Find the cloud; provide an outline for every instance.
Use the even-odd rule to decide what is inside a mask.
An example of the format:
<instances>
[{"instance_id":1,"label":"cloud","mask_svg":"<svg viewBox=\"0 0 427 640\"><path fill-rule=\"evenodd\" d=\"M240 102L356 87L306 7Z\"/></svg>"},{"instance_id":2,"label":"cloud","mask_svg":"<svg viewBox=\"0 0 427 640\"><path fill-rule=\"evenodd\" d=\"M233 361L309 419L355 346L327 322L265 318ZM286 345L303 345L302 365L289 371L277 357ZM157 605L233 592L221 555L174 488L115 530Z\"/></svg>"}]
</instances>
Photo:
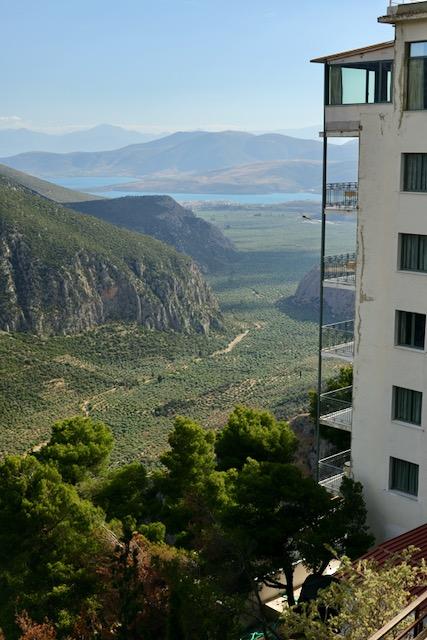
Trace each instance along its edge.
<instances>
[{"instance_id":1,"label":"cloud","mask_svg":"<svg viewBox=\"0 0 427 640\"><path fill-rule=\"evenodd\" d=\"M22 126L24 122L22 118L20 116L12 115L10 116L0 116L0 127L13 127Z\"/></svg>"}]
</instances>

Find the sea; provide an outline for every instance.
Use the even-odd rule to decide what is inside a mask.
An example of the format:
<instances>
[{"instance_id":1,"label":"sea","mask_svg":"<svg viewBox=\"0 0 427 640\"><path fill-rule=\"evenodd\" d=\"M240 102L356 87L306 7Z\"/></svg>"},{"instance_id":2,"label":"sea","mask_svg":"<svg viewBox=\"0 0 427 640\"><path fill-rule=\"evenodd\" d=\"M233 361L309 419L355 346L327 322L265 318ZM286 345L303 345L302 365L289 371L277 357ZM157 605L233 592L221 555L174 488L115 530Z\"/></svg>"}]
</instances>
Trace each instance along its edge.
<instances>
[{"instance_id":1,"label":"sea","mask_svg":"<svg viewBox=\"0 0 427 640\"><path fill-rule=\"evenodd\" d=\"M135 177L91 177L86 176L82 177L51 177L47 178L49 181L64 187L96 195L101 195L105 197L114 198L128 196L159 195L168 195L180 202L202 201L227 202L246 204L252 204L265 205L282 203L294 201L302 201L319 202L321 198L321 194L310 192L285 193L251 194L229 194L185 193L145 192L128 190L124 191L118 189L103 191L103 188L110 185L114 186L135 181Z\"/></svg>"}]
</instances>

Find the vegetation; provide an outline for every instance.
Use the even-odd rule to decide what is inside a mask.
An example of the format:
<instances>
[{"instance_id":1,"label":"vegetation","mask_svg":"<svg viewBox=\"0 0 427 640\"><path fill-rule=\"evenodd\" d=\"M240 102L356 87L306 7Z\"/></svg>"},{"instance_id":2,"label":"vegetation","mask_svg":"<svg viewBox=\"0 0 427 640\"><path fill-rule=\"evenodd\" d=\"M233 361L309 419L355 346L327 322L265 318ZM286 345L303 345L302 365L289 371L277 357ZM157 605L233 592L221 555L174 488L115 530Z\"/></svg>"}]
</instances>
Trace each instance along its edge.
<instances>
[{"instance_id":1,"label":"vegetation","mask_svg":"<svg viewBox=\"0 0 427 640\"><path fill-rule=\"evenodd\" d=\"M286 419L305 409L308 389L312 386L316 375L317 324L315 314L311 320L303 320L282 312L276 307L277 300L293 294L298 281L317 259L320 225L302 222L301 213L283 208L254 207L223 209L218 208L197 212L217 224L234 241L240 252L240 259L230 272L211 276L209 280L219 299L225 322L224 332L205 336L148 331L131 324L109 324L79 335L39 338L25 334L0 334L0 453L21 453L45 442L49 437L51 423L79 413L107 422L112 428L116 442L112 455L113 465L138 459L154 465L167 445L167 437L176 414L184 414L214 430L222 427L234 406L240 402L253 407L263 407ZM328 247L331 253L346 247L353 230L352 223L342 222L331 226L328 235L335 242ZM228 352L222 352L232 340L247 331L245 337Z\"/></svg>"},{"instance_id":2,"label":"vegetation","mask_svg":"<svg viewBox=\"0 0 427 640\"><path fill-rule=\"evenodd\" d=\"M318 573L334 554L325 543L353 557L366 550L373 540L367 531L360 485L347 480L342 500L333 500L313 479L304 476L292 461L292 436L286 423L279 424L273 417L240 407L230 416L227 428L234 436L227 446L228 459L234 458L247 442L268 445L256 447L258 459L248 457L236 467L220 470L215 450L215 434L187 418L178 418L169 437L170 449L162 456L163 468L151 474L137 462L109 472L106 467L112 443L110 429L90 418L75 417L55 426L51 439L35 455L7 456L0 466L0 582L2 586L0 624L8 640L26 638L84 640L116 638L120 640L157 639L207 640L234 639L243 628L243 614L259 622L266 631L269 626L259 599L259 582L277 585L277 572L283 567L286 573L288 600L293 603L292 562L306 552L308 565ZM288 462L270 461L271 447L279 432L287 434ZM236 422L245 427L235 431Z\"/></svg>"},{"instance_id":3,"label":"vegetation","mask_svg":"<svg viewBox=\"0 0 427 640\"><path fill-rule=\"evenodd\" d=\"M360 560L354 564L347 558L341 558L341 579L322 591L317 599L308 603L286 611L283 620L280 637L286 640L298 638L305 640L365 640L380 629L396 615L405 608L411 598L411 592L416 586L425 585L427 567L424 560L415 566L411 562L411 556L414 550L410 548L400 557L391 557L381 567L374 560Z\"/></svg>"}]
</instances>

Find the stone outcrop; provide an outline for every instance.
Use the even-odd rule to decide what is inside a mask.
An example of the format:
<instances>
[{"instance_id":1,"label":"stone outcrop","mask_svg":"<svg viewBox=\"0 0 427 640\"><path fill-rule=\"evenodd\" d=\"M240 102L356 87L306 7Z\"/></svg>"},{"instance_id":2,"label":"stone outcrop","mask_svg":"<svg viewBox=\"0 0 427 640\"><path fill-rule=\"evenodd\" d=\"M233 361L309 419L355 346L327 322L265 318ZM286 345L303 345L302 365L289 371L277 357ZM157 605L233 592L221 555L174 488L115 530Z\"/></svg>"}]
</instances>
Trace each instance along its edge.
<instances>
[{"instance_id":1,"label":"stone outcrop","mask_svg":"<svg viewBox=\"0 0 427 640\"><path fill-rule=\"evenodd\" d=\"M41 335L73 334L110 321L134 322L150 329L205 333L221 324L217 302L194 262L158 241L120 229L99 220L70 211L32 194L23 188L0 182L0 329L6 331L25 331Z\"/></svg>"}]
</instances>

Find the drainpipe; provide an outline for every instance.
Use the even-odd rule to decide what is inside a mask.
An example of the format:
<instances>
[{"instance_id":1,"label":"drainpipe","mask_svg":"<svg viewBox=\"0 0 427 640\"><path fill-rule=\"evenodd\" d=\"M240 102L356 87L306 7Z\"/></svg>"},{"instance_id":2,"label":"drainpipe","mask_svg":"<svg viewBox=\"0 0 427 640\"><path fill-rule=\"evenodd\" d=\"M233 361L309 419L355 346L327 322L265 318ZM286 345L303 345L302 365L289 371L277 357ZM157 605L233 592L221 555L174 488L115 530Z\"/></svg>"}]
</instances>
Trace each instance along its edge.
<instances>
[{"instance_id":1,"label":"drainpipe","mask_svg":"<svg viewBox=\"0 0 427 640\"><path fill-rule=\"evenodd\" d=\"M322 388L322 355L321 355L323 343L322 329L324 313L323 312L323 302L324 288L323 284L324 278L324 269L326 222L326 201L327 179L327 162L328 140L326 133L326 101L328 93L328 65L325 63L324 82L324 99L323 122L323 162L322 185L321 237L320 266L320 281L319 298L320 302L319 317L318 375L317 398L317 418L315 428L315 442L316 466L315 475L316 481L319 481L319 462L320 432L320 396Z\"/></svg>"}]
</instances>

